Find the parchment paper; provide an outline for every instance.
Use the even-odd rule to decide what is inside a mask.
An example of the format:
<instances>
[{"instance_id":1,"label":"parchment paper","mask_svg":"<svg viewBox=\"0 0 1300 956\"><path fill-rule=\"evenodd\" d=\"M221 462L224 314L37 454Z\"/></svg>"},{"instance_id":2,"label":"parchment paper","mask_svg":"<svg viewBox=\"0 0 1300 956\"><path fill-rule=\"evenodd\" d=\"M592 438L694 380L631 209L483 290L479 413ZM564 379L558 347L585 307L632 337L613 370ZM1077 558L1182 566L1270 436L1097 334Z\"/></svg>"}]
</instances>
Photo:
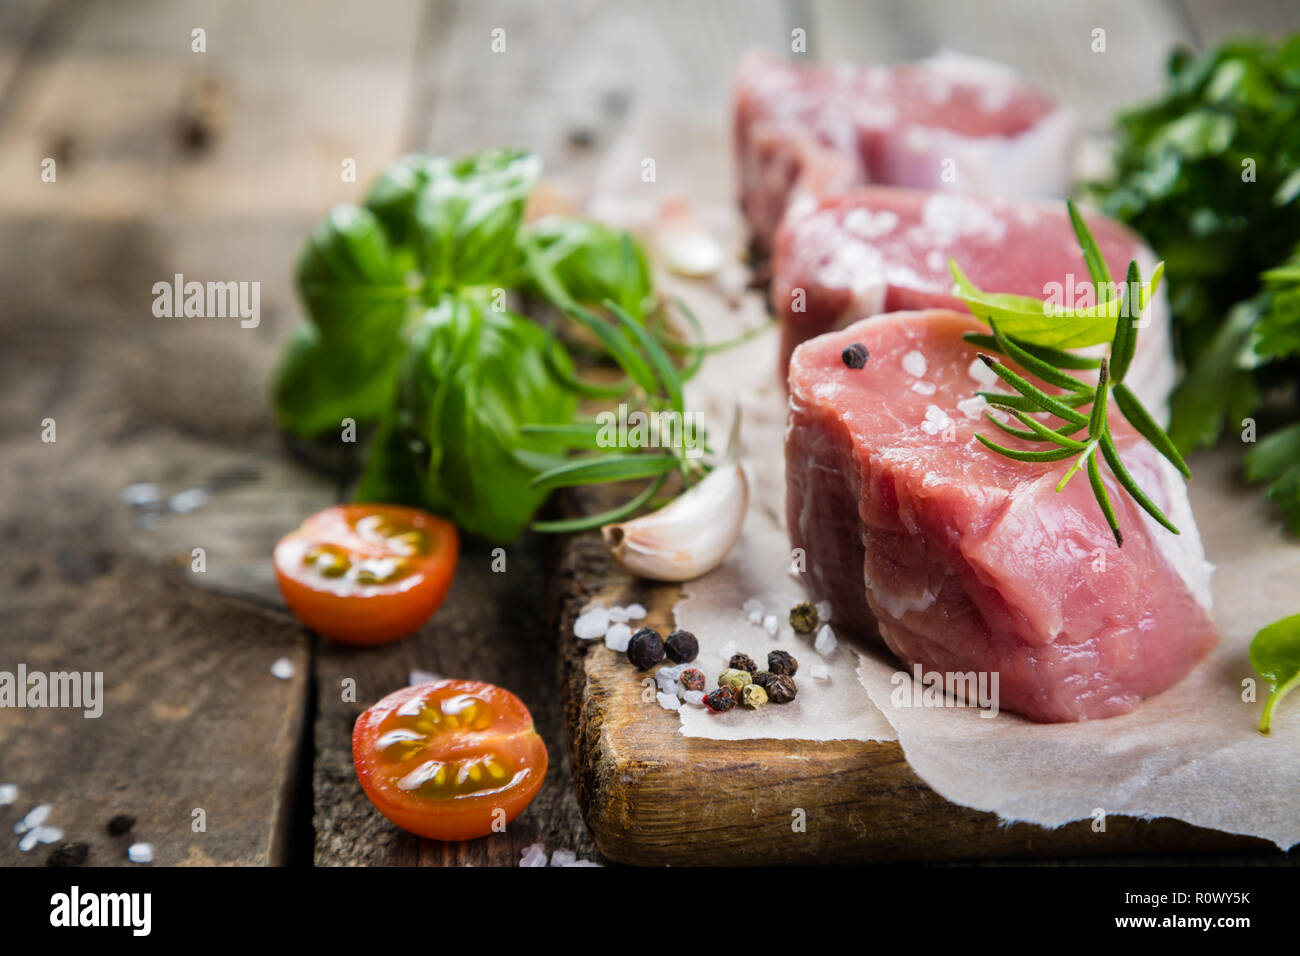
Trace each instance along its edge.
<instances>
[{"instance_id":1,"label":"parchment paper","mask_svg":"<svg viewBox=\"0 0 1300 956\"><path fill-rule=\"evenodd\" d=\"M1300 842L1300 700L1290 699L1278 709L1269 739L1255 731L1267 687L1248 664L1248 644L1259 627L1300 610L1300 545L1286 535L1257 488L1243 486L1236 476L1237 449L1225 448L1192 458L1191 499L1209 558L1214 564L1214 617L1223 634L1219 647L1186 680L1125 716L1083 723L1042 725L1003 711L991 720L968 708L895 707L890 679L902 667L886 651L839 634L839 648L823 660L785 621L790 606L805 595L791 571L784 521L784 391L778 385L774 331L735 350L711 356L688 391L688 409L704 413L713 435L725 435L735 404L743 414L742 459L752 488L742 539L722 567L687 586L675 612L677 624L696 633L707 672L726 666L718 651L729 642L758 660L774 647L786 647L801 661L795 703L717 716L689 706L680 711L683 735L724 739L787 738L795 748L799 740L898 739L910 764L927 784L954 803L1050 827L1103 814L1178 818L1197 825L1269 839L1284 849ZM733 204L725 118L646 114L613 150L595 187L595 207L644 229L653 222L654 206L673 191L687 194L702 221L736 254L744 237ZM723 295L715 282L677 280L661 279L692 303L714 342L763 322L765 309L757 293ZM628 174L640 156L676 156L692 176L650 194ZM782 622L776 640L746 620L741 604L755 597ZM807 672L819 660L829 666L830 680L816 682Z\"/></svg>"}]
</instances>

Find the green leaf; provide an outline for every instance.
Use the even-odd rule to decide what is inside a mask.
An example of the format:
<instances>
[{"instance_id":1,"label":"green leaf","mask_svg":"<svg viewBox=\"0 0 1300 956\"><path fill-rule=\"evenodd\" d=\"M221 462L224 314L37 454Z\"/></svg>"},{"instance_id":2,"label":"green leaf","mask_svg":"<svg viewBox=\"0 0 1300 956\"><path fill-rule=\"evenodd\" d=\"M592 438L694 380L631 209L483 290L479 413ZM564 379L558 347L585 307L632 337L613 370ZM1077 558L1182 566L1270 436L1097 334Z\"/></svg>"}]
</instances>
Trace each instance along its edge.
<instances>
[{"instance_id":1,"label":"green leaf","mask_svg":"<svg viewBox=\"0 0 1300 956\"><path fill-rule=\"evenodd\" d=\"M1086 370L1099 368L1100 360L1057 349L1012 339L1021 349L1059 369ZM985 350L1003 354L994 335L968 332L963 334L963 339L969 343Z\"/></svg>"},{"instance_id":2,"label":"green leaf","mask_svg":"<svg viewBox=\"0 0 1300 956\"><path fill-rule=\"evenodd\" d=\"M1112 282L1108 266L1089 228L1073 202L1067 199L1067 208L1073 229L1081 247L1088 270L1093 281L1098 307L1107 301Z\"/></svg>"},{"instance_id":3,"label":"green leaf","mask_svg":"<svg viewBox=\"0 0 1300 956\"><path fill-rule=\"evenodd\" d=\"M1085 424L1088 419L1061 401L1046 394L1001 363L983 354L979 354L980 360L1017 391L1035 404L1037 408L1051 413L1073 424Z\"/></svg>"},{"instance_id":4,"label":"green leaf","mask_svg":"<svg viewBox=\"0 0 1300 956\"><path fill-rule=\"evenodd\" d=\"M1245 455L1245 477L1252 482L1269 482L1268 495L1282 512L1293 532L1300 534L1300 421L1269 434Z\"/></svg>"},{"instance_id":5,"label":"green leaf","mask_svg":"<svg viewBox=\"0 0 1300 956\"><path fill-rule=\"evenodd\" d=\"M605 483L652 477L671 471L678 467L679 460L673 454L635 454L611 454L573 460L537 475L532 480L533 487L549 491L556 488L597 483Z\"/></svg>"},{"instance_id":6,"label":"green leaf","mask_svg":"<svg viewBox=\"0 0 1300 956\"><path fill-rule=\"evenodd\" d=\"M528 152L490 148L456 161L439 158L429 160L422 175L427 177L412 197L413 243L433 293L456 287L487 285L505 288L514 285L520 260L516 239L523 222L526 201L540 173L540 158Z\"/></svg>"},{"instance_id":7,"label":"green leaf","mask_svg":"<svg viewBox=\"0 0 1300 956\"><path fill-rule=\"evenodd\" d=\"M1117 322L1115 334L1110 353L1110 364L1113 381L1117 384L1122 382L1129 368L1135 351L1138 332L1137 323L1141 317L1140 309L1135 315L1133 309L1129 308L1122 311L1120 318ZM1125 304L1132 296L1132 290L1140 288L1141 278L1137 260L1132 260L1129 266L1124 290Z\"/></svg>"},{"instance_id":8,"label":"green leaf","mask_svg":"<svg viewBox=\"0 0 1300 956\"><path fill-rule=\"evenodd\" d=\"M1089 459L1093 457L1097 447L1098 442L1094 439L1085 444L1083 452L1078 456L1060 480L1055 489L1058 494L1062 492L1074 475L1084 468Z\"/></svg>"},{"instance_id":9,"label":"green leaf","mask_svg":"<svg viewBox=\"0 0 1300 956\"><path fill-rule=\"evenodd\" d=\"M1265 702L1259 727L1261 733L1270 734L1273 715L1279 703L1300 684L1300 613L1277 621L1260 630L1251 642L1250 659L1252 667L1269 683L1272 690Z\"/></svg>"},{"instance_id":10,"label":"green leaf","mask_svg":"<svg viewBox=\"0 0 1300 956\"><path fill-rule=\"evenodd\" d=\"M650 363L669 400L670 407L681 414L684 410L683 384L672 361L659 343L647 332L645 328L616 303L611 300L606 300L604 305L623 326L629 338L635 341L647 355Z\"/></svg>"},{"instance_id":11,"label":"green leaf","mask_svg":"<svg viewBox=\"0 0 1300 956\"><path fill-rule=\"evenodd\" d=\"M1226 421L1235 424L1252 412L1258 403L1259 395L1253 376L1237 367L1236 356L1244 346L1260 313L1262 302L1242 302L1231 311L1172 398L1172 417L1168 434L1174 444L1184 452L1215 444Z\"/></svg>"},{"instance_id":12,"label":"green leaf","mask_svg":"<svg viewBox=\"0 0 1300 956\"><path fill-rule=\"evenodd\" d=\"M1179 530L1141 489L1123 464L1108 428L1101 439L1102 454L1112 472L1131 497L1159 523L1174 534L1180 534Z\"/></svg>"},{"instance_id":13,"label":"green leaf","mask_svg":"<svg viewBox=\"0 0 1300 956\"><path fill-rule=\"evenodd\" d=\"M993 442L981 434L976 434L975 438L987 448L1005 457L1024 462L1052 462L1062 460L1071 456L1075 453L1071 448L1065 447L1047 451L1023 451L1010 448Z\"/></svg>"},{"instance_id":14,"label":"green leaf","mask_svg":"<svg viewBox=\"0 0 1300 956\"><path fill-rule=\"evenodd\" d=\"M1123 543L1123 536L1119 526L1117 518L1102 479L1096 453L1088 457L1087 467L1090 485L1103 513L1106 521L1115 539L1117 546L1122 547Z\"/></svg>"},{"instance_id":15,"label":"green leaf","mask_svg":"<svg viewBox=\"0 0 1300 956\"><path fill-rule=\"evenodd\" d=\"M395 351L368 354L326 344L314 326L303 324L294 331L282 354L273 377L273 401L281 427L292 434L308 439L330 433L339 434L345 419L351 419L361 426L380 420L391 404L400 353Z\"/></svg>"},{"instance_id":16,"label":"green leaf","mask_svg":"<svg viewBox=\"0 0 1300 956\"><path fill-rule=\"evenodd\" d=\"M548 361L545 331L521 315L490 309L488 294L465 290L442 298L421 319L411 338L398 379L397 414L408 437L419 441L423 450L416 463L423 477L425 507L455 521L465 531L499 542L510 542L529 523L548 494L532 484L540 462L552 462L568 447L561 436L522 432L521 424L572 424L577 399L551 372L554 355Z\"/></svg>"},{"instance_id":17,"label":"green leaf","mask_svg":"<svg viewBox=\"0 0 1300 956\"><path fill-rule=\"evenodd\" d=\"M1170 437L1163 431L1150 415L1133 392L1123 383L1114 386L1114 395L1117 406L1128 422L1163 456L1178 468L1186 480L1191 478L1190 469Z\"/></svg>"},{"instance_id":18,"label":"green leaf","mask_svg":"<svg viewBox=\"0 0 1300 956\"><path fill-rule=\"evenodd\" d=\"M1066 437L1079 430L1083 425L1075 425L1068 430L1056 430L1050 429L1026 413L1004 406L992 406L1002 408L1028 427L1027 431L1012 428L999 420L986 411L985 416L991 423L1006 433L1023 440L1039 442L1046 441L1052 442L1060 447L1075 451L1082 450L1084 443Z\"/></svg>"},{"instance_id":19,"label":"green leaf","mask_svg":"<svg viewBox=\"0 0 1300 956\"><path fill-rule=\"evenodd\" d=\"M1049 363L1017 345L1000 331L996 323L990 320L990 326L1000 352L1014 360L1029 373L1050 384L1075 392L1091 392L1093 387L1070 375L1057 369Z\"/></svg>"},{"instance_id":20,"label":"green leaf","mask_svg":"<svg viewBox=\"0 0 1300 956\"><path fill-rule=\"evenodd\" d=\"M598 528L610 523L619 521L634 514L651 501L666 481L667 473L660 475L641 492L621 505L600 513L568 519L539 522L533 524L533 530L543 533L574 533Z\"/></svg>"},{"instance_id":21,"label":"green leaf","mask_svg":"<svg viewBox=\"0 0 1300 956\"><path fill-rule=\"evenodd\" d=\"M533 266L543 269L563 287L574 302L590 306L612 299L627 313L639 319L644 316L653 288L647 256L641 245L629 233L586 220L549 216L526 225L520 232L519 245L534 247L539 255ZM525 291L544 295L538 277L530 266L525 271Z\"/></svg>"}]
</instances>

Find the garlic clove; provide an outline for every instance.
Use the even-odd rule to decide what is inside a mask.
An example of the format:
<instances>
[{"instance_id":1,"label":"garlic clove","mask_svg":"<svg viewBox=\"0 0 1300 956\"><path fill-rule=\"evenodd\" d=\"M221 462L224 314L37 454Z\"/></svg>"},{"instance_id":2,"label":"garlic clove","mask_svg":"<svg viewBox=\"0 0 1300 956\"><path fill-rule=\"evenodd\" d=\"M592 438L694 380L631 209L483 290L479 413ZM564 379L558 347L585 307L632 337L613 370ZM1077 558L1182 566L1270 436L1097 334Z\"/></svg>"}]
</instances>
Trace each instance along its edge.
<instances>
[{"instance_id":1,"label":"garlic clove","mask_svg":"<svg viewBox=\"0 0 1300 956\"><path fill-rule=\"evenodd\" d=\"M631 521L607 525L602 528L602 537L615 560L631 573L654 580L676 582L690 580L704 575L722 563L739 538L748 501L748 485L743 471L738 463L730 462L716 468L696 485L661 509Z\"/></svg>"}]
</instances>

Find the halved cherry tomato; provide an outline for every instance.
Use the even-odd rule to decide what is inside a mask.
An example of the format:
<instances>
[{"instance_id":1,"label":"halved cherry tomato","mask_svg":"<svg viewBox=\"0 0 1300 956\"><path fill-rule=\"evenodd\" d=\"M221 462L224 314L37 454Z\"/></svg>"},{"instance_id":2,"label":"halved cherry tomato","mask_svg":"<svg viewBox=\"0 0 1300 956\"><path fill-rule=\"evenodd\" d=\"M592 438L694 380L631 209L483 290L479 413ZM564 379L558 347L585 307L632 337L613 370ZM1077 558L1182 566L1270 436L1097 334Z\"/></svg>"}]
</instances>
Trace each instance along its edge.
<instances>
[{"instance_id":1,"label":"halved cherry tomato","mask_svg":"<svg viewBox=\"0 0 1300 956\"><path fill-rule=\"evenodd\" d=\"M547 750L526 707L514 694L493 685L474 681L442 680L397 690L360 715L353 731L353 757L360 785L376 808L395 825L419 835L440 840L465 840L488 835L516 818L529 805L541 786L548 766Z\"/></svg>"},{"instance_id":2,"label":"halved cherry tomato","mask_svg":"<svg viewBox=\"0 0 1300 956\"><path fill-rule=\"evenodd\" d=\"M453 524L418 509L384 504L353 504L327 508L312 515L298 529L281 539L274 551L274 564L280 589L289 608L311 630L338 641L355 644L375 644L391 641L416 631L440 606L452 582L460 543Z\"/></svg>"}]
</instances>

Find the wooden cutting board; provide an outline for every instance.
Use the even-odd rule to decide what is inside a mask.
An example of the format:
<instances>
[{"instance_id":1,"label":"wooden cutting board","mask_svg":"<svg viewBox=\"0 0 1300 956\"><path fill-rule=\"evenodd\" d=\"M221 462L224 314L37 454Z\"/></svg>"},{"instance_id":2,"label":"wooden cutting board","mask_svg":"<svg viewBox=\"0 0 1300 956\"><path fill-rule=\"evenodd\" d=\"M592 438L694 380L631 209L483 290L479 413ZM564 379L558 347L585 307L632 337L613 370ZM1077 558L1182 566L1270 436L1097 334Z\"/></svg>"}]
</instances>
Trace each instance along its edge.
<instances>
[{"instance_id":1,"label":"wooden cutting board","mask_svg":"<svg viewBox=\"0 0 1300 956\"><path fill-rule=\"evenodd\" d=\"M643 604L649 612L643 624L668 633L680 588L632 578L613 564L597 533L570 536L556 545L550 577L552 625L558 639L566 734L578 800L598 847L612 861L643 865L752 865L1054 857L1117 854L1201 853L1272 848L1268 842L1200 828L1173 819L1107 818L1105 833L1094 833L1088 820L1051 830L1032 824L1004 825L995 815L949 803L913 773L897 741L713 740L681 736L678 715L643 697L645 675L599 641L583 642L573 636L573 620L589 605ZM602 507L599 492L569 503L585 511Z\"/></svg>"}]
</instances>

